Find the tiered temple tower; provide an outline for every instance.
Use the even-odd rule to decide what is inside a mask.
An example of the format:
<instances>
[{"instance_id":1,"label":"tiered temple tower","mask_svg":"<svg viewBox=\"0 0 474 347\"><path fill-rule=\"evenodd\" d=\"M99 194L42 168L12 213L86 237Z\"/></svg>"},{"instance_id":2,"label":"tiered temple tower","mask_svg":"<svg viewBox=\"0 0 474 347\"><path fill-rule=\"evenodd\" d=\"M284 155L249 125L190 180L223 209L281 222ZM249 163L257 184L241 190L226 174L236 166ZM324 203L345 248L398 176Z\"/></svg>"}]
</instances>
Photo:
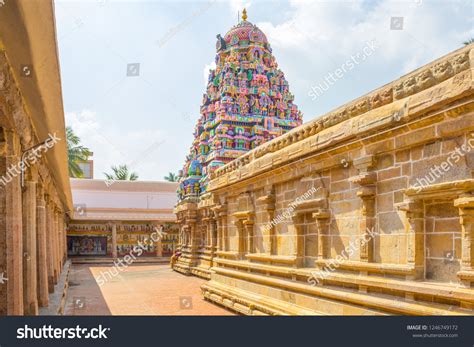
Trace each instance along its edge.
<instances>
[{"instance_id":1,"label":"tiered temple tower","mask_svg":"<svg viewBox=\"0 0 474 347\"><path fill-rule=\"evenodd\" d=\"M178 192L179 201L175 211L180 228L178 247L182 254L172 268L186 274L193 274L209 279L217 246L217 216L224 214L216 209L207 189L210 178L215 174L216 170L260 145L281 135L303 123L301 113L293 102L294 97L289 91L289 87L282 71L279 69L265 34L258 28L247 20L247 15L244 9L241 22L229 30L224 37L217 35L216 69L210 71L206 93L204 94L201 109L201 116L195 128L194 139L180 177Z\"/></svg>"},{"instance_id":2,"label":"tiered temple tower","mask_svg":"<svg viewBox=\"0 0 474 347\"><path fill-rule=\"evenodd\" d=\"M297 106L293 103L294 97L289 91L289 87L283 72L279 69L265 34L256 26L247 21L246 11L244 10L241 22L229 30L225 36L217 35L216 69L210 71L206 93L203 96L202 106L200 110L201 116L195 128L194 139L182 171L178 194L180 200L197 197L206 191L209 174L213 171L259 145L287 132L302 123L302 116Z\"/></svg>"}]
</instances>

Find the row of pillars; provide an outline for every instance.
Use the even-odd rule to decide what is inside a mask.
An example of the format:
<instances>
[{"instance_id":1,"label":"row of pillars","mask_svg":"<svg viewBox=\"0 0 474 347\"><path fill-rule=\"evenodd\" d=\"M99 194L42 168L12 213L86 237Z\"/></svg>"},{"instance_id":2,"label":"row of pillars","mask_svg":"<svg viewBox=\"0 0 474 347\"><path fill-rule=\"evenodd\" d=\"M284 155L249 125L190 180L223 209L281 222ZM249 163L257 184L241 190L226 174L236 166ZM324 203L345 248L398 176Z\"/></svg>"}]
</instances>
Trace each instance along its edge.
<instances>
[{"instance_id":1,"label":"row of pillars","mask_svg":"<svg viewBox=\"0 0 474 347\"><path fill-rule=\"evenodd\" d=\"M0 315L37 315L40 307L48 306L48 295L53 292L65 262L67 252L64 214L57 201L49 192L48 187L38 182L40 178L36 167L32 166L25 171L25 177L23 187L21 181L21 177L8 168L17 167L21 159L19 141L16 135L10 131L6 131L6 155L0 157L0 175L3 179L0 189L0 247L6 252L0 252L0 275L4 276L0 284Z\"/></svg>"},{"instance_id":2,"label":"row of pillars","mask_svg":"<svg viewBox=\"0 0 474 347\"><path fill-rule=\"evenodd\" d=\"M23 300L24 306L23 310L25 315L38 315L38 307L46 307L49 303L48 294L54 292L54 287L58 282L62 269L67 257L67 250L64 214L35 181L26 181L23 190L23 285Z\"/></svg>"}]
</instances>

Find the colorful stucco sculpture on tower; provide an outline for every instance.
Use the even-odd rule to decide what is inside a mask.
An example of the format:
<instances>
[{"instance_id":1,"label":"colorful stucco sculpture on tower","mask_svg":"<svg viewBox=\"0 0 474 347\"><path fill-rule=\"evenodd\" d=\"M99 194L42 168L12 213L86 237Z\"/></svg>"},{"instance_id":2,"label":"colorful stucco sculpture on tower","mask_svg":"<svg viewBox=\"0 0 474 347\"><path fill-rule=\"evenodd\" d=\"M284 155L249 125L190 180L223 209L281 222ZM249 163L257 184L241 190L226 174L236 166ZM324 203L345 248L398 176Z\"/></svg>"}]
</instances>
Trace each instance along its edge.
<instances>
[{"instance_id":1,"label":"colorful stucco sculpture on tower","mask_svg":"<svg viewBox=\"0 0 474 347\"><path fill-rule=\"evenodd\" d=\"M210 71L206 92L203 96L202 105L200 111L201 115L195 128L194 139L182 171L178 194L180 200L197 197L205 192L209 175L213 171L259 145L287 132L302 123L302 114L293 102L294 96L290 93L288 84L283 72L279 69L266 36L258 27L246 20L247 16L244 10L241 22L230 29L224 37L217 35L215 69Z\"/></svg>"}]
</instances>

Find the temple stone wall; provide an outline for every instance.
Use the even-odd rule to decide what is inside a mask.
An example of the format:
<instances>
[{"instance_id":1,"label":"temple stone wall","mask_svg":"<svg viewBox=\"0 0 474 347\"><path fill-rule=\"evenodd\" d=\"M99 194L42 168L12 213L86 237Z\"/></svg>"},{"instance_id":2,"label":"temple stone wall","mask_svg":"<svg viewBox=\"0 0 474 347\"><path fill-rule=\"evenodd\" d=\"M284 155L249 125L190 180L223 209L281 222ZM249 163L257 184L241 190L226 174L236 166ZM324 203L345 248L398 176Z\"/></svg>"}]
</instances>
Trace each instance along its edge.
<instances>
[{"instance_id":1,"label":"temple stone wall","mask_svg":"<svg viewBox=\"0 0 474 347\"><path fill-rule=\"evenodd\" d=\"M211 177L207 194L198 200L181 203L175 208L181 227L181 257L175 265L176 270L210 279L202 288L205 298L245 314L401 314L429 315L474 314L474 110L473 83L474 51L472 45L456 51L330 113L305 124L247 153L216 171ZM203 214L207 223L215 222L217 238L212 252L205 255L198 246L201 235L194 232L203 224Z\"/></svg>"}]
</instances>

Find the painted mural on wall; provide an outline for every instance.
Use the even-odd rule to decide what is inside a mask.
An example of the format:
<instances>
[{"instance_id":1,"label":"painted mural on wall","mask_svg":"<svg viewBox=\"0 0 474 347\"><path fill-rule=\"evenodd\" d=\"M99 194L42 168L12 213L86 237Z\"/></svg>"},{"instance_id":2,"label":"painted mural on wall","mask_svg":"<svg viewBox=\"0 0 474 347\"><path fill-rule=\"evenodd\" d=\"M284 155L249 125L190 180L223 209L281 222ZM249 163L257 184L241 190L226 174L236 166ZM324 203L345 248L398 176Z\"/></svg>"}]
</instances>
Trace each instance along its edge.
<instances>
[{"instance_id":1,"label":"painted mural on wall","mask_svg":"<svg viewBox=\"0 0 474 347\"><path fill-rule=\"evenodd\" d=\"M100 237L78 236L67 236L68 250L68 255L106 255L107 251L107 237Z\"/></svg>"},{"instance_id":2,"label":"painted mural on wall","mask_svg":"<svg viewBox=\"0 0 474 347\"><path fill-rule=\"evenodd\" d=\"M293 102L294 96L290 93L288 83L283 73L279 68L265 34L257 27L246 20L246 12L242 21L231 29L224 37L217 36L216 70L210 70L206 94L203 95L200 118L195 128L194 139L180 176L180 183L178 194L180 201L189 197L197 197L206 191L209 173L261 144L287 132L302 123L302 114Z\"/></svg>"}]
</instances>

